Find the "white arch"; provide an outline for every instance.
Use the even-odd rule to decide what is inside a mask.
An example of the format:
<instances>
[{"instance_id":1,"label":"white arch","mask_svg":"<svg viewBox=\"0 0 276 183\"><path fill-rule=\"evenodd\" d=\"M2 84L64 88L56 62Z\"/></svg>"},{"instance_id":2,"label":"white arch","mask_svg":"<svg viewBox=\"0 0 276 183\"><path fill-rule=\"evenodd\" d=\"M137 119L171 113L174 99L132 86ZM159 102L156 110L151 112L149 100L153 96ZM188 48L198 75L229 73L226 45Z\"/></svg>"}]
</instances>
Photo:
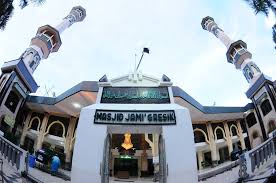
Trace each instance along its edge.
<instances>
[{"instance_id":1,"label":"white arch","mask_svg":"<svg viewBox=\"0 0 276 183\"><path fill-rule=\"evenodd\" d=\"M36 116L32 118L29 124L27 129L29 130L31 127L34 120L37 119L38 121L37 131L39 131L41 123L41 121L39 117L37 116Z\"/></svg>"},{"instance_id":2,"label":"white arch","mask_svg":"<svg viewBox=\"0 0 276 183\"><path fill-rule=\"evenodd\" d=\"M230 136L233 137L232 130L232 128L235 128L236 130L237 136L239 136L239 132L237 127L233 124L230 126Z\"/></svg>"},{"instance_id":3,"label":"white arch","mask_svg":"<svg viewBox=\"0 0 276 183\"><path fill-rule=\"evenodd\" d=\"M226 141L226 138L225 133L223 128L219 126L217 126L214 131L215 136L215 140L219 140L217 138L217 133L216 133L218 129L222 131L223 135L223 137Z\"/></svg>"},{"instance_id":4,"label":"white arch","mask_svg":"<svg viewBox=\"0 0 276 183\"><path fill-rule=\"evenodd\" d=\"M208 144L209 142L207 135L202 129L197 128L192 131L194 132L198 131L202 133L203 133L203 134L205 138L205 140Z\"/></svg>"},{"instance_id":5,"label":"white arch","mask_svg":"<svg viewBox=\"0 0 276 183\"><path fill-rule=\"evenodd\" d=\"M49 133L49 131L51 127L55 124L60 124L62 126L63 130L62 136L65 140L65 130L66 132L64 124L62 122L58 121L55 121L53 122L49 125L45 134L44 135L50 134Z\"/></svg>"}]
</instances>

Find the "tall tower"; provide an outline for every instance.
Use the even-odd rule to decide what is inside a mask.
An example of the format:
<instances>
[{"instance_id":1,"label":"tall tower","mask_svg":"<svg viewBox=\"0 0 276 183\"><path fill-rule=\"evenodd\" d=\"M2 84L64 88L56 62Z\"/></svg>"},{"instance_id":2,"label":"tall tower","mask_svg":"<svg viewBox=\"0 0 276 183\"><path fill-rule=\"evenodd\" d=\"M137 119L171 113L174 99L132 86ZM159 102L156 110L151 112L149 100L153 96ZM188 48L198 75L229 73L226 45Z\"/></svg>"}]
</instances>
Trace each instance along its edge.
<instances>
[{"instance_id":1,"label":"tall tower","mask_svg":"<svg viewBox=\"0 0 276 183\"><path fill-rule=\"evenodd\" d=\"M234 64L236 68L242 71L246 79L250 85L248 90L246 92L246 96L251 99L254 105L254 110L248 111L245 115L245 119L248 119L247 124L251 145L253 144L257 145L253 141L260 137L264 140L266 140L269 134L276 125L276 94L275 89L273 86L273 82L263 74L255 63L251 59L252 55L247 49L246 43L241 40L236 41L232 41L224 32L221 28L219 28L212 17L206 16L208 17L203 18L201 24L203 29L208 31L214 34L225 45L227 49L226 56L228 62Z\"/></svg>"},{"instance_id":2,"label":"tall tower","mask_svg":"<svg viewBox=\"0 0 276 183\"><path fill-rule=\"evenodd\" d=\"M262 73L261 72L257 65L251 60L252 56L252 55L247 49L247 44L241 40L236 41L232 41L224 32L221 28L218 27L216 23L212 17L206 16L208 17L203 18L202 22L201 23L203 29L208 31L212 33L226 46L227 50L226 56L228 62L234 64L236 68L237 69L242 70L244 75L250 86L254 84L254 83Z\"/></svg>"},{"instance_id":3,"label":"tall tower","mask_svg":"<svg viewBox=\"0 0 276 183\"><path fill-rule=\"evenodd\" d=\"M2 126L1 122L2 118L11 128L14 125L16 116L20 108L24 103L25 99L29 93L33 93L37 91L38 86L34 79L32 75L36 69L42 59L46 59L53 52L57 52L60 47L62 43L61 41L60 34L74 23L83 21L86 16L86 12L84 8L80 6L75 6L77 7L73 7L69 14L63 20L60 24L55 27L48 25L43 26L38 29L35 37L32 38L30 45L23 53L20 58L9 62L5 62L1 69L2 73L0 77L0 125Z\"/></svg>"}]
</instances>

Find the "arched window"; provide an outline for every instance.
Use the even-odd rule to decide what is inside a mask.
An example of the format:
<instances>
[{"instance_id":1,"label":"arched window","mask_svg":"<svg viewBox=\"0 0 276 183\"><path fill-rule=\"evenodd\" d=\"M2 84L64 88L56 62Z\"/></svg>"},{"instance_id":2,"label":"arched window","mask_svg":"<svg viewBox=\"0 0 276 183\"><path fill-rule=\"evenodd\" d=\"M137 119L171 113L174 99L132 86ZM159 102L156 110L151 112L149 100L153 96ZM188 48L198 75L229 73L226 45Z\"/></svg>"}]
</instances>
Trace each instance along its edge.
<instances>
[{"instance_id":1,"label":"arched window","mask_svg":"<svg viewBox=\"0 0 276 183\"><path fill-rule=\"evenodd\" d=\"M11 91L5 103L5 105L10 111L14 113L20 100L20 97L13 91Z\"/></svg>"},{"instance_id":2,"label":"arched window","mask_svg":"<svg viewBox=\"0 0 276 183\"><path fill-rule=\"evenodd\" d=\"M49 132L49 134L52 135L60 137L63 137L64 132L62 131L64 130L63 126L59 123L55 123L50 127Z\"/></svg>"},{"instance_id":3,"label":"arched window","mask_svg":"<svg viewBox=\"0 0 276 183\"><path fill-rule=\"evenodd\" d=\"M253 75L250 69L248 67L246 70L246 74L251 80L253 77Z\"/></svg>"},{"instance_id":4,"label":"arched window","mask_svg":"<svg viewBox=\"0 0 276 183\"><path fill-rule=\"evenodd\" d=\"M272 108L268 99L265 99L261 104L260 106L263 114L264 116L269 113L272 109Z\"/></svg>"},{"instance_id":5,"label":"arched window","mask_svg":"<svg viewBox=\"0 0 276 183\"><path fill-rule=\"evenodd\" d=\"M255 117L254 112L251 112L248 116L247 114L246 121L248 125L248 129L249 128L256 124L257 122Z\"/></svg>"},{"instance_id":6,"label":"arched window","mask_svg":"<svg viewBox=\"0 0 276 183\"><path fill-rule=\"evenodd\" d=\"M251 68L254 73L256 73L260 72L260 69L255 65L251 65Z\"/></svg>"},{"instance_id":7,"label":"arched window","mask_svg":"<svg viewBox=\"0 0 276 183\"><path fill-rule=\"evenodd\" d=\"M237 136L237 128L235 126L231 126L231 135L233 136Z\"/></svg>"},{"instance_id":8,"label":"arched window","mask_svg":"<svg viewBox=\"0 0 276 183\"><path fill-rule=\"evenodd\" d=\"M270 120L268 124L268 133L269 133L275 130L276 129L275 120Z\"/></svg>"},{"instance_id":9,"label":"arched window","mask_svg":"<svg viewBox=\"0 0 276 183\"><path fill-rule=\"evenodd\" d=\"M30 129L32 129L36 131L39 131L40 122L38 117L35 117L31 120L31 124Z\"/></svg>"},{"instance_id":10,"label":"arched window","mask_svg":"<svg viewBox=\"0 0 276 183\"><path fill-rule=\"evenodd\" d=\"M220 139L224 139L224 131L220 128L217 127L215 130L216 140Z\"/></svg>"},{"instance_id":11,"label":"arched window","mask_svg":"<svg viewBox=\"0 0 276 183\"><path fill-rule=\"evenodd\" d=\"M194 131L194 142L196 143L205 142L206 140L205 141L205 137L203 133L204 132L202 132L198 130Z\"/></svg>"}]
</instances>

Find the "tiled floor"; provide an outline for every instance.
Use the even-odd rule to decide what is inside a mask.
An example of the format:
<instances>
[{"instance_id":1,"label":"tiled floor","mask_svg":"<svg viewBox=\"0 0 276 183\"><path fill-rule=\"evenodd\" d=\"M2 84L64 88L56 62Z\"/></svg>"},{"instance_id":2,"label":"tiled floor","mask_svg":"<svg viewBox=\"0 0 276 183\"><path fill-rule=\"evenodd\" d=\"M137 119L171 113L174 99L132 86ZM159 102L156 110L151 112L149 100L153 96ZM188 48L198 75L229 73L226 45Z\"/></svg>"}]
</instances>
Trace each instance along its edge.
<instances>
[{"instance_id":1,"label":"tiled floor","mask_svg":"<svg viewBox=\"0 0 276 183\"><path fill-rule=\"evenodd\" d=\"M110 183L159 183L157 182L153 182L153 180L151 179L145 179L139 178L138 180L137 178L133 179L129 178L131 179L120 179L122 180L114 178L110 178Z\"/></svg>"},{"instance_id":2,"label":"tiled floor","mask_svg":"<svg viewBox=\"0 0 276 183\"><path fill-rule=\"evenodd\" d=\"M3 164L4 179L4 183L27 183L27 181L21 177L19 173L4 159ZM229 183L236 182L238 178L238 173L239 167L234 167L231 171L227 171L214 177L208 179L204 181L201 181L201 183L214 183L218 182ZM43 172L37 169L29 168L29 172L31 175L45 183L68 183L71 181L66 181L57 177L51 175ZM261 177L265 177L271 174L273 166L274 161L276 160L276 155L275 157L269 160L265 165L260 167L256 172L254 172L255 176L250 178L252 179L261 178ZM110 183L124 183L128 182L133 183L146 183L153 182L152 179L134 179L120 180L112 178L110 178ZM264 180L260 180L258 181L254 181L254 183L260 183L264 182Z\"/></svg>"},{"instance_id":3,"label":"tiled floor","mask_svg":"<svg viewBox=\"0 0 276 183\"><path fill-rule=\"evenodd\" d=\"M66 181L62 179L55 176L52 176L52 175L41 171L35 168L29 168L29 174L39 180L45 183L68 183L71 181Z\"/></svg>"}]
</instances>

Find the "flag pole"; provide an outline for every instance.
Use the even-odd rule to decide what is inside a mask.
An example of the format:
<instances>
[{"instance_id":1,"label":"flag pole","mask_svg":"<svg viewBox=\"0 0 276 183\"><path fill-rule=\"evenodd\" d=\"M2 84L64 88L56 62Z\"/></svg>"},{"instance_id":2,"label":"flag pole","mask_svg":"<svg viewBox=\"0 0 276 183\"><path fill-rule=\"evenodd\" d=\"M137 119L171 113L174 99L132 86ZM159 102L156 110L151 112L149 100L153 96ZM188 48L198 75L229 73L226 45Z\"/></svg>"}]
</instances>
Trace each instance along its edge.
<instances>
[{"instance_id":1,"label":"flag pole","mask_svg":"<svg viewBox=\"0 0 276 183\"><path fill-rule=\"evenodd\" d=\"M136 72L137 71L143 58L144 54L144 52L143 52L139 62L136 68Z\"/></svg>"},{"instance_id":2,"label":"flag pole","mask_svg":"<svg viewBox=\"0 0 276 183\"><path fill-rule=\"evenodd\" d=\"M143 58L144 54L145 53L149 54L149 48L145 47L144 46L143 51L141 57L135 71L137 71L140 65Z\"/></svg>"}]
</instances>

